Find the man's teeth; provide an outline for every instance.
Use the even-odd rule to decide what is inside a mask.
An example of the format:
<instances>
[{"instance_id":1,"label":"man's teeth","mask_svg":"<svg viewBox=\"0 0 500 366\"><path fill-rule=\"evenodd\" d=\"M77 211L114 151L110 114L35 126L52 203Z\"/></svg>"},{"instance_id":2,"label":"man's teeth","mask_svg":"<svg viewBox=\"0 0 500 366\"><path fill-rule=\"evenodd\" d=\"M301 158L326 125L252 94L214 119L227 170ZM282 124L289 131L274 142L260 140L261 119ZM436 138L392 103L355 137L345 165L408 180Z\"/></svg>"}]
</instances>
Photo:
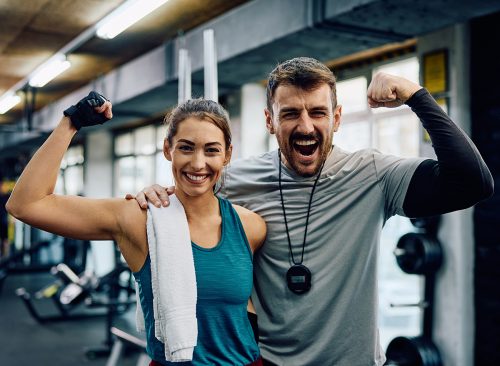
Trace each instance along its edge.
<instances>
[{"instance_id":1,"label":"man's teeth","mask_svg":"<svg viewBox=\"0 0 500 366\"><path fill-rule=\"evenodd\" d=\"M302 146L306 146L316 144L316 141L314 140L297 140L296 139L295 144Z\"/></svg>"},{"instance_id":2,"label":"man's teeth","mask_svg":"<svg viewBox=\"0 0 500 366\"><path fill-rule=\"evenodd\" d=\"M200 181L204 179L205 177L206 179L206 175L199 176L197 175L186 174L189 179L196 181Z\"/></svg>"}]
</instances>

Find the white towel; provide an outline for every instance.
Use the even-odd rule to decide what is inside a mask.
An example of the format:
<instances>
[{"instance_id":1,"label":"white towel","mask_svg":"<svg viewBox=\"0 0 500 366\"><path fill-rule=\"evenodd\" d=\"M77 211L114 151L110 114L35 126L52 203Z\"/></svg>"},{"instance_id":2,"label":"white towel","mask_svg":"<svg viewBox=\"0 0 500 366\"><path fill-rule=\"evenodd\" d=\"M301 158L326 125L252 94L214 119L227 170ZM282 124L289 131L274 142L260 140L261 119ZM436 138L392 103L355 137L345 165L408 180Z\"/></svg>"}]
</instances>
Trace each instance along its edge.
<instances>
[{"instance_id":1,"label":"white towel","mask_svg":"<svg viewBox=\"0 0 500 366\"><path fill-rule=\"evenodd\" d=\"M181 203L175 195L170 195L170 206L158 208L149 203L147 222L147 233L151 267L153 298L153 306L155 322L155 335L165 346L165 357L167 361L174 362L192 361L193 352L197 342L197 333L196 304L197 296L195 270L188 224L184 209ZM138 330L144 330L144 319L141 307L138 302L136 317Z\"/></svg>"}]
</instances>

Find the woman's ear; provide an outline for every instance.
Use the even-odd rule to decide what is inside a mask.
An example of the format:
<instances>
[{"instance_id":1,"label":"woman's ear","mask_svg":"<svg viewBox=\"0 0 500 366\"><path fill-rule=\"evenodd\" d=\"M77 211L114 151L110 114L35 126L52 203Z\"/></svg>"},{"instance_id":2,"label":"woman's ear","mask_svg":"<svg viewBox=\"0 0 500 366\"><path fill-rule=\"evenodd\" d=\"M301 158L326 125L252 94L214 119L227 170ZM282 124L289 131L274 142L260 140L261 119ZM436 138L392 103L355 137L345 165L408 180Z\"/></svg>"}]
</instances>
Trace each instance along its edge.
<instances>
[{"instance_id":1,"label":"woman's ear","mask_svg":"<svg viewBox=\"0 0 500 366\"><path fill-rule=\"evenodd\" d=\"M164 139L163 152L165 157L168 161L172 161L172 159L170 149L170 145L167 138Z\"/></svg>"},{"instance_id":2,"label":"woman's ear","mask_svg":"<svg viewBox=\"0 0 500 366\"><path fill-rule=\"evenodd\" d=\"M225 153L224 166L228 165L231 159L233 147L232 143L228 148Z\"/></svg>"}]
</instances>

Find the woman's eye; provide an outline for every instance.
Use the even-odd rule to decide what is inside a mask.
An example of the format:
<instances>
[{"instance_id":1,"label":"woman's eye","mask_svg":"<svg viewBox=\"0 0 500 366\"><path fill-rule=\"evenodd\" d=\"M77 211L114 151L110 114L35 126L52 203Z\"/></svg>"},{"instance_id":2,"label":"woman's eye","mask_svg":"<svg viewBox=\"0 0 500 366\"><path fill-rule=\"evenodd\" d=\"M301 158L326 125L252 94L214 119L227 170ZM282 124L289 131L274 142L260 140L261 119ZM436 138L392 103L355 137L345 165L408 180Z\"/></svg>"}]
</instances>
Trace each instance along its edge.
<instances>
[{"instance_id":1,"label":"woman's eye","mask_svg":"<svg viewBox=\"0 0 500 366\"><path fill-rule=\"evenodd\" d=\"M183 145L178 148L178 149L182 151L191 151L192 149L192 147L188 145Z\"/></svg>"},{"instance_id":2,"label":"woman's eye","mask_svg":"<svg viewBox=\"0 0 500 366\"><path fill-rule=\"evenodd\" d=\"M207 151L209 153L219 153L220 151L219 149L215 148L207 148L206 152Z\"/></svg>"}]
</instances>

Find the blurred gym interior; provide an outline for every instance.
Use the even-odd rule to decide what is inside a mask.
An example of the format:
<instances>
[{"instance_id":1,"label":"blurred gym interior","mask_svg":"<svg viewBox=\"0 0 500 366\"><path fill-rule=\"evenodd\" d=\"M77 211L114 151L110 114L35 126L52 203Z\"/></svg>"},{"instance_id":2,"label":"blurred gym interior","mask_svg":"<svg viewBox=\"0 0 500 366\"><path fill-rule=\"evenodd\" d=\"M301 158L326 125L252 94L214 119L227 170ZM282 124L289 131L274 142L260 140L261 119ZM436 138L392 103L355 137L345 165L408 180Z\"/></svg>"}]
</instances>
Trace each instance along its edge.
<instances>
[{"instance_id":1,"label":"blurred gym interior","mask_svg":"<svg viewBox=\"0 0 500 366\"><path fill-rule=\"evenodd\" d=\"M495 49L500 43L500 1L316 0L190 0L144 1L139 8L155 2L151 12L115 36L104 24L115 12L134 5L134 1L0 0L0 333L1 365L148 365L144 336L135 330L135 291L132 276L113 242L82 241L56 236L29 226L8 215L4 206L21 172L59 120L65 108L95 89L113 101L114 119L101 127L82 130L74 139L63 160L56 189L59 193L92 197L123 197L154 183L173 185L169 163L163 158L164 116L181 98L207 96L217 99L230 113L235 160L278 148L274 137L267 133L264 116L267 74L281 61L300 56L315 57L333 70L338 80L337 91L342 110L342 124L333 142L350 151L371 147L393 155L435 157L429 138L408 106L387 110L371 110L366 103L366 90L374 73L384 71L408 78L427 88L440 105L473 140L496 181L500 176L500 73ZM500 365L500 195L496 191L493 196L469 209L419 221L395 216L386 223L381 238L378 276L380 341L385 352L403 356L407 365L471 366ZM44 81L36 74L50 61L64 65L56 77Z\"/></svg>"}]
</instances>

